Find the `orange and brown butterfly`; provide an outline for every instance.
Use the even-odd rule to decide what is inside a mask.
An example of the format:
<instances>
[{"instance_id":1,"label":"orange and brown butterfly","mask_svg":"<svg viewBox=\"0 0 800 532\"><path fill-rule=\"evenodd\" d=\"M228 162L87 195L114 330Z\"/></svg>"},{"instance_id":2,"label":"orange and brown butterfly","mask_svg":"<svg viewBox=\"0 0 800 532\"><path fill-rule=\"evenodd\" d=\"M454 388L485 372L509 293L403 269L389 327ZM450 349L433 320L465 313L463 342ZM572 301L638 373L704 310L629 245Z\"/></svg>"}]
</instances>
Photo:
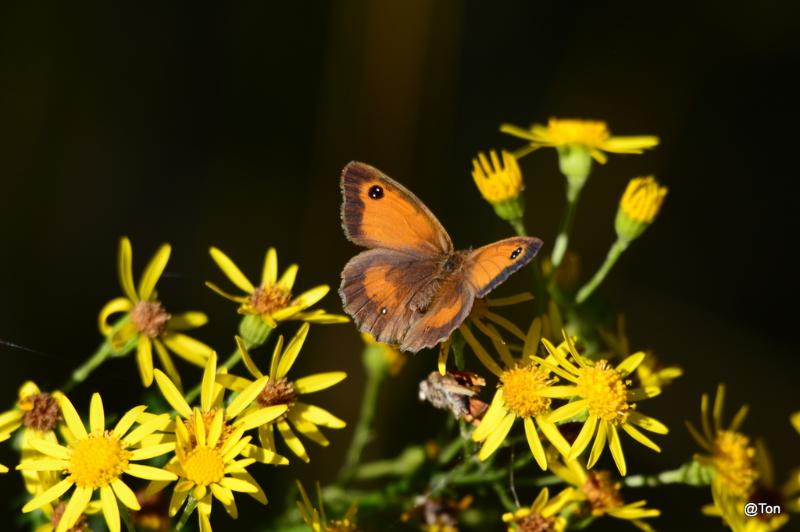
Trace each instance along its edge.
<instances>
[{"instance_id":1,"label":"orange and brown butterfly","mask_svg":"<svg viewBox=\"0 0 800 532\"><path fill-rule=\"evenodd\" d=\"M543 243L540 239L532 237L510 237L474 250L456 251L448 234L433 214L413 193L372 166L358 162L351 162L343 170L341 181L343 200L341 212L342 224L346 237L355 244L369 249L353 257L344 267L339 291L345 310L354 320L360 331L370 333L377 341L397 345L404 351L416 352L444 341L468 316L476 298L484 297L512 274L530 262Z\"/></svg>"}]
</instances>

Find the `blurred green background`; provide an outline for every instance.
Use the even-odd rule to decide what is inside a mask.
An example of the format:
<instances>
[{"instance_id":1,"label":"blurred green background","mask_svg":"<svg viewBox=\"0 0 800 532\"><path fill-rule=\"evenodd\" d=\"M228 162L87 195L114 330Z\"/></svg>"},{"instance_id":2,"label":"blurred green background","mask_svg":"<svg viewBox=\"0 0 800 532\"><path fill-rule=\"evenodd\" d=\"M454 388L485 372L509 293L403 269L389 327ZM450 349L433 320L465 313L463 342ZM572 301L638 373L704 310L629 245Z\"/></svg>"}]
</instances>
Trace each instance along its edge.
<instances>
[{"instance_id":1,"label":"blurred green background","mask_svg":"<svg viewBox=\"0 0 800 532\"><path fill-rule=\"evenodd\" d=\"M797 83L800 19L796 2L708 2L665 8L639 2L587 3L408 1L351 0L315 3L239 2L213 6L183 3L155 7L4 2L0 13L0 339L29 347L34 353L1 345L0 406L11 407L21 381L32 378L45 388L58 385L100 342L95 315L119 291L114 267L118 237L132 237L136 276L161 241L174 244L173 257L159 288L169 310L203 309L212 321L195 335L226 354L234 348L235 308L203 287L203 280L225 281L208 256L209 245L221 247L247 273L256 278L267 246L278 247L280 267L300 263L299 290L325 282L336 288L342 265L358 250L343 238L339 221L339 171L352 158L369 162L407 185L436 213L459 247L476 246L512 233L480 197L470 179L470 159L478 150L518 147L520 142L497 131L501 121L524 125L553 116L603 119L616 134L658 134L662 146L642 156L616 156L594 172L583 194L571 245L581 254L584 277L594 271L612 241L615 205L629 177L653 173L671 189L660 219L624 256L601 292L626 313L633 348L651 348L666 361L682 365L687 373L665 395L642 406L672 428L660 457L628 440L624 446L634 474L677 467L696 450L681 420L699 418L699 396L723 381L730 385L730 411L746 400L754 409L745 431L766 437L782 475L798 463L798 437L787 419L800 405L797 389L796 301ZM383 389L377 439L366 458L392 457L409 441L421 442L434 434L446 415L417 402L416 382L435 367L435 355L421 352ZM314 399L351 423L356 420L363 381L359 337L352 325L313 327L295 374L345 369L350 379ZM564 184L551 149L524 158L528 228L550 248L564 204ZM330 480L349 443L350 431L329 431L331 448L310 448L312 462L258 474L268 495L278 504L292 478ZM72 396L85 409L92 391L101 391L110 410L138 403L141 390L133 359L111 360ZM665 514L656 525L670 531L688 520L712 531L718 522L699 516L699 506L711 500L708 489L675 488L627 492L628 499L646 497ZM0 522L13 529L22 481L13 473L0 479ZM256 529L280 504L263 508L242 498L237 530ZM498 293L523 291L529 275L516 275ZM342 309L334 290L322 303L330 312ZM235 526L217 507L215 524L221 530ZM199 377L199 369L182 366L185 382ZM12 464L13 453L3 446L0 463ZM523 308L513 316L520 325L531 317Z\"/></svg>"}]
</instances>

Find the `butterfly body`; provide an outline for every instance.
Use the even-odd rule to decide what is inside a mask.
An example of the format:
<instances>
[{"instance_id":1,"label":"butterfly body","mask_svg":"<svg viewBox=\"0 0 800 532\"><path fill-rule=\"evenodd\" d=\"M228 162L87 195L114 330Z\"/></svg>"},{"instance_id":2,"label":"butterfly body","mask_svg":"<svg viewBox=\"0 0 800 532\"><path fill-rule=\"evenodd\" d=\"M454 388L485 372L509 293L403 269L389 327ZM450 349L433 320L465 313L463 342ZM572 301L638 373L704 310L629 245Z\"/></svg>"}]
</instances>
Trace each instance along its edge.
<instances>
[{"instance_id":1,"label":"butterfly body","mask_svg":"<svg viewBox=\"0 0 800 532\"><path fill-rule=\"evenodd\" d=\"M348 262L342 273L342 281L339 291L346 312L351 315L361 331L371 333L378 341L399 345L402 350L415 352L443 341L467 318L476 297L482 297L531 260L542 244L539 239L531 237L513 237L473 250L456 251L448 234L427 207L403 186L369 165L353 162L345 167L342 176L342 223L345 234L354 243L371 249L361 252Z\"/></svg>"}]
</instances>

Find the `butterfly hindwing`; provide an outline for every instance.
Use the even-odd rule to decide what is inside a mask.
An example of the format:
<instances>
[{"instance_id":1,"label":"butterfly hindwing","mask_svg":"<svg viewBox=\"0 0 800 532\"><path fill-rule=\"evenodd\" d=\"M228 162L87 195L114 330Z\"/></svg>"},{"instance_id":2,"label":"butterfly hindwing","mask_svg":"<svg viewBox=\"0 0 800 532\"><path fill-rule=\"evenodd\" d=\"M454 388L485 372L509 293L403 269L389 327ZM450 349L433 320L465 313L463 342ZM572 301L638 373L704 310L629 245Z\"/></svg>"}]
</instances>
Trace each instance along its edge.
<instances>
[{"instance_id":1,"label":"butterfly hindwing","mask_svg":"<svg viewBox=\"0 0 800 532\"><path fill-rule=\"evenodd\" d=\"M360 246L371 248L388 248L424 257L442 256L452 252L453 248L450 238L435 216L413 193L375 168L363 163L351 162L343 170L341 182L343 201L341 213L343 230L350 240Z\"/></svg>"},{"instance_id":2,"label":"butterfly hindwing","mask_svg":"<svg viewBox=\"0 0 800 532\"><path fill-rule=\"evenodd\" d=\"M343 302L345 311L352 316L360 331L369 333L378 341L394 344L400 344L418 314L411 303L418 291L430 283L437 270L437 262L427 259L415 259L406 254L388 249L374 249L360 253L348 262L342 273L342 281L339 292Z\"/></svg>"},{"instance_id":3,"label":"butterfly hindwing","mask_svg":"<svg viewBox=\"0 0 800 532\"><path fill-rule=\"evenodd\" d=\"M474 290L476 297L483 297L508 278L512 274L529 263L541 247L543 241L534 237L510 237L472 251L465 261L465 277Z\"/></svg>"},{"instance_id":4,"label":"butterfly hindwing","mask_svg":"<svg viewBox=\"0 0 800 532\"><path fill-rule=\"evenodd\" d=\"M423 314L418 316L407 332L400 346L400 350L415 352L427 347L432 347L448 338L457 327L465 320L472 308L475 297L470 285L464 282L460 275L442 281L437 295L431 305Z\"/></svg>"}]
</instances>

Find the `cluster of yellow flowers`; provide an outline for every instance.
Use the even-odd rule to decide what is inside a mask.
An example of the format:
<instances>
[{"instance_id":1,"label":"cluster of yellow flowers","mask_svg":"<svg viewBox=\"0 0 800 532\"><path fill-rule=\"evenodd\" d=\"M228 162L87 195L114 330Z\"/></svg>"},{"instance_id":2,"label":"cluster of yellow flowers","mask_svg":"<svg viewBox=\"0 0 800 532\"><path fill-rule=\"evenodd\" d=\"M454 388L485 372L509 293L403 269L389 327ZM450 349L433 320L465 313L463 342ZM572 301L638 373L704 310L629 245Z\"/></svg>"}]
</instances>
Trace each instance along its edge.
<instances>
[{"instance_id":1,"label":"cluster of yellow flowers","mask_svg":"<svg viewBox=\"0 0 800 532\"><path fill-rule=\"evenodd\" d=\"M173 412L153 413L144 405L134 406L109 427L100 393L93 393L86 425L64 391L43 392L33 381L22 385L16 407L0 415L0 441L16 438L22 455L16 469L21 472L30 500L21 508L23 513L36 512L37 530L75 531L87 529L87 517L101 512L110 531L119 531L123 521L130 530L135 524L159 530L169 526L169 520L183 508L180 525L196 510L200 530L211 530L212 497L217 499L232 518L238 517L234 493L245 493L266 505L265 493L247 469L254 463L285 465L290 461L278 453L273 432L277 429L291 452L308 463L310 457L296 432L323 446L329 445L319 427L341 429L346 423L321 407L303 401L303 395L332 387L346 378L345 372L329 372L294 378L289 375L309 333L310 323L346 323L346 317L311 309L329 290L322 285L293 298L291 293L298 269L293 264L278 280L276 251L267 251L261 285L255 288L230 260L214 247L210 254L227 276L248 295L229 297L240 303L239 312L261 324L242 328L242 332L258 329L259 339L236 337L237 349L227 362L219 366L215 351L182 332L207 323L206 315L197 311L171 315L157 296L156 285L166 266L172 248L163 244L147 265L137 287L133 284L131 243L124 237L119 247L118 270L124 296L109 301L100 312L99 327L105 339L97 354L73 374L65 389L79 384L107 356L122 356L134 350L143 386L149 387L154 380ZM247 349L261 345L278 322L289 320L304 322L286 345L280 336L273 350L267 375L261 372ZM200 387L184 394L180 376L169 352L204 369ZM167 513L152 515L142 510L143 502L172 485ZM241 358L252 380L227 372ZM123 475L150 482L134 491ZM154 349L163 371L152 366ZM199 392L199 406L190 405ZM252 433L258 433L258 444L252 443ZM226 390L233 393L226 401Z\"/></svg>"}]
</instances>

